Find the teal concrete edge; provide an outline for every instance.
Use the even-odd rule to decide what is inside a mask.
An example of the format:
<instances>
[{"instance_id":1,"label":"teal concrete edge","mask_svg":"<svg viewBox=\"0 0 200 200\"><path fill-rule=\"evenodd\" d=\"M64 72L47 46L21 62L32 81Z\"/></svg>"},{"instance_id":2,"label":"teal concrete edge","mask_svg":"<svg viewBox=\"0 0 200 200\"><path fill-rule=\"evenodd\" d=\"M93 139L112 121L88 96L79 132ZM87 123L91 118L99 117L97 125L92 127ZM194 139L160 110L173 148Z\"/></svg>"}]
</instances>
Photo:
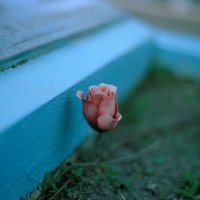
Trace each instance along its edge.
<instances>
[{"instance_id":1,"label":"teal concrete edge","mask_svg":"<svg viewBox=\"0 0 200 200\"><path fill-rule=\"evenodd\" d=\"M159 29L155 31L154 37L155 45L154 43L155 52L154 57L154 61L157 65L162 67L167 68L172 71L178 76L184 78L195 80L200 80L200 37L195 36L177 32L173 32L168 30L166 30Z\"/></svg>"},{"instance_id":2,"label":"teal concrete edge","mask_svg":"<svg viewBox=\"0 0 200 200\"><path fill-rule=\"evenodd\" d=\"M66 46L56 50L41 57L31 60L25 64L13 69L8 69L0 73L0 145L0 157L2 162L0 169L0 189L1 199L11 200L15 200L35 189L37 185L41 183L43 179L45 171L51 171L61 164L60 163L66 159L87 135L93 132L83 118L81 111L81 102L75 95L77 90L84 90L86 93L89 86L101 83L112 83L118 87L117 96L120 102L143 80L149 69L150 64L154 61L163 66L168 67L175 71L177 74L186 76L190 78L199 78L200 62L200 39L192 36L155 29L139 20L131 17L105 27L94 33L78 40L72 42Z\"/></svg>"},{"instance_id":3,"label":"teal concrete edge","mask_svg":"<svg viewBox=\"0 0 200 200\"><path fill-rule=\"evenodd\" d=\"M85 37L75 41L66 46L45 55L29 61L25 64L13 69L8 69L0 73L0 104L1 108L0 117L1 121L0 126L0 157L2 162L0 169L0 193L2 199L11 200L15 200L35 189L43 180L45 171L51 171L61 164L73 151L88 134L93 132L83 118L81 110L81 102L76 96L76 90L83 90L86 92L89 86L101 83L112 83L118 87L118 96L119 102L126 97L133 88L137 86L144 77L147 71L152 54L152 38L151 29L139 21L131 18L116 23Z\"/></svg>"}]
</instances>

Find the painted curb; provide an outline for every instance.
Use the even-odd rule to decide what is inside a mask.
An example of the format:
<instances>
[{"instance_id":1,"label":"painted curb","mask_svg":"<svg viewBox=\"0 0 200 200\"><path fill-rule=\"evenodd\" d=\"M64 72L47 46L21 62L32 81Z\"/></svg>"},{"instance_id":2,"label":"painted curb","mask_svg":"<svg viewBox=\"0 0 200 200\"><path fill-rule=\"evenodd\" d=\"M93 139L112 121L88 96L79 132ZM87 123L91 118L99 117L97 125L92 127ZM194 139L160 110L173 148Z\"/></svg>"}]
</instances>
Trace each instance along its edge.
<instances>
[{"instance_id":1,"label":"painted curb","mask_svg":"<svg viewBox=\"0 0 200 200\"><path fill-rule=\"evenodd\" d=\"M172 71L178 76L184 78L188 78L194 80L199 80L200 78L200 37L195 36L177 32L167 31L169 30L158 29L154 35L155 47L155 52L154 58L157 65L162 67L167 68Z\"/></svg>"},{"instance_id":2,"label":"painted curb","mask_svg":"<svg viewBox=\"0 0 200 200\"><path fill-rule=\"evenodd\" d=\"M0 99L1 111L0 116L1 120L0 131L0 156L3 161L0 170L0 190L1 198L9 200L15 200L34 189L43 179L45 171L51 171L67 158L86 136L86 135L93 132L83 118L81 110L81 102L76 96L76 90L83 90L86 92L88 87L102 82L107 83L111 83L119 87L117 93L119 101L127 96L130 90L137 86L144 77L147 71L151 57L152 47L151 31L145 26L137 20L131 19L127 19L112 25L84 38L73 42L67 46L38 58L30 61L23 65L13 69L8 69L0 74Z\"/></svg>"}]
</instances>

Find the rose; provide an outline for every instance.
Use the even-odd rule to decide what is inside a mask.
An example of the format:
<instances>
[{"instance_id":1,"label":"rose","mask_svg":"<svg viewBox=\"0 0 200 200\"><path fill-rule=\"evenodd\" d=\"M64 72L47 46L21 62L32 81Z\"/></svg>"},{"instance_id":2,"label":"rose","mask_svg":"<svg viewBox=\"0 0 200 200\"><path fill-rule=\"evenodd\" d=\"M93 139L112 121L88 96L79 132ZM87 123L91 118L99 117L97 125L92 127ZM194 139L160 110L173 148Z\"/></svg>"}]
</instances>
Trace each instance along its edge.
<instances>
[{"instance_id":1,"label":"rose","mask_svg":"<svg viewBox=\"0 0 200 200\"><path fill-rule=\"evenodd\" d=\"M118 106L116 98L116 93L117 87L114 86L110 84L105 84L101 83L100 85L96 86L90 86L88 92L86 99L84 99L84 92L82 91L78 91L76 95L82 100L82 110L84 118L86 119L93 129L98 131L101 132L109 130L114 128L120 120L122 118L121 114L118 111Z\"/></svg>"}]
</instances>

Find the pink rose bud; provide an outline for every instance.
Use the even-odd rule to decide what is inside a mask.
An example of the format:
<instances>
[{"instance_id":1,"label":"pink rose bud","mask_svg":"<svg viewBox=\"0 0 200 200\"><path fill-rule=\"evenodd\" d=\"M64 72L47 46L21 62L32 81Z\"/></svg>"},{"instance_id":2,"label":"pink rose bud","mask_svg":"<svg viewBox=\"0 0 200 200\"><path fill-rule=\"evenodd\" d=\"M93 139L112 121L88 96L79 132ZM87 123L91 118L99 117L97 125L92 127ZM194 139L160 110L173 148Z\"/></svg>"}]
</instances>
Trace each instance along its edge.
<instances>
[{"instance_id":1,"label":"pink rose bud","mask_svg":"<svg viewBox=\"0 0 200 200\"><path fill-rule=\"evenodd\" d=\"M116 93L117 87L114 86L110 84L105 84L101 83L100 85L96 86L90 86L89 89L86 99L84 99L84 92L82 91L78 91L76 95L82 100L82 109L84 118L85 118L94 130L101 132L109 130L114 128L120 120L122 117L120 113L118 111L118 105L116 99Z\"/></svg>"}]
</instances>

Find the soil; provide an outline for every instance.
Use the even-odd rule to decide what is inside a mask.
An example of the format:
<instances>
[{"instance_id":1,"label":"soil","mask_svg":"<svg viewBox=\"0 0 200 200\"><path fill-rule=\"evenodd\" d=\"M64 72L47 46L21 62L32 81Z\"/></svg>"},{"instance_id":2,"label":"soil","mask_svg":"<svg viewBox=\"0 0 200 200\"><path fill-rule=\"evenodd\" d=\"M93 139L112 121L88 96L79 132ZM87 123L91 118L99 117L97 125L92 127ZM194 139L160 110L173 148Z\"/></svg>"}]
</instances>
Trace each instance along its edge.
<instances>
[{"instance_id":1,"label":"soil","mask_svg":"<svg viewBox=\"0 0 200 200\"><path fill-rule=\"evenodd\" d=\"M94 200L98 199L117 200L173 200L200 199L200 83L174 77L171 73L162 69L155 68L135 92L134 90L125 101L119 106L119 110L123 117L115 129L101 135L97 133L87 138L79 148L75 152L71 161L68 160L56 171L63 172L62 174L56 175L46 174L46 178L39 196L35 199L62 200L73 199Z\"/></svg>"}]
</instances>

